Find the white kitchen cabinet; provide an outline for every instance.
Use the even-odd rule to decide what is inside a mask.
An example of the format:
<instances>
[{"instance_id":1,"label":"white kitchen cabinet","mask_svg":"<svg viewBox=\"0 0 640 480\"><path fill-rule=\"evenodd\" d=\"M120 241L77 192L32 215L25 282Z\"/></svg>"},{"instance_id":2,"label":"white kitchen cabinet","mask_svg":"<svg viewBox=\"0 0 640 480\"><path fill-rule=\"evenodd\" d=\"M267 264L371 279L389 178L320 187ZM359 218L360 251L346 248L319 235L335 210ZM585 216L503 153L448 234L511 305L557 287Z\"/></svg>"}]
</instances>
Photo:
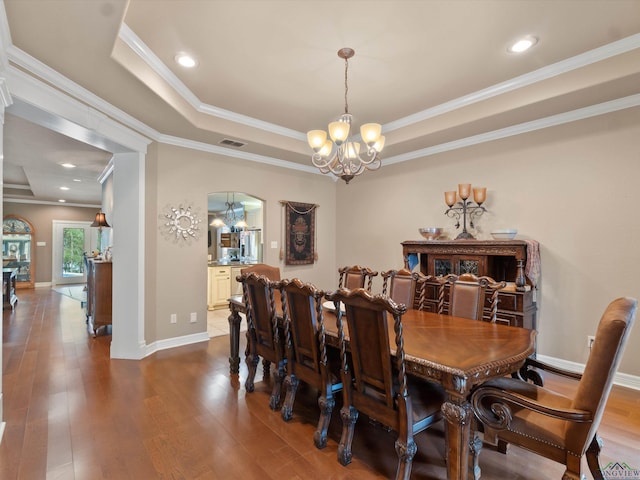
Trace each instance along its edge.
<instances>
[{"instance_id":1,"label":"white kitchen cabinet","mask_svg":"<svg viewBox=\"0 0 640 480\"><path fill-rule=\"evenodd\" d=\"M218 307L226 307L228 304L228 299L231 294L231 267L227 266L216 266L212 267L208 267L208 281L209 285L208 298L208 310L213 310Z\"/></svg>"},{"instance_id":2,"label":"white kitchen cabinet","mask_svg":"<svg viewBox=\"0 0 640 480\"><path fill-rule=\"evenodd\" d=\"M241 275L241 270L245 267L235 266L231 267L230 290L231 295L242 295L242 284L236 280L237 276Z\"/></svg>"}]
</instances>

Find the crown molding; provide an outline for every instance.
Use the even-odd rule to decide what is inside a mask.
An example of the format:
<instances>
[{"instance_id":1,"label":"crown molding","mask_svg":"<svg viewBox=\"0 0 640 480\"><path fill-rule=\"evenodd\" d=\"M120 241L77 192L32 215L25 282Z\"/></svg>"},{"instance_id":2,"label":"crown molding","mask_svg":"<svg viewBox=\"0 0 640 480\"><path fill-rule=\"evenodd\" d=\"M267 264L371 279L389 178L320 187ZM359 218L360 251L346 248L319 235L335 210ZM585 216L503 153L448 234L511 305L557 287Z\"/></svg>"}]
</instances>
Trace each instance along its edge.
<instances>
[{"instance_id":1,"label":"crown molding","mask_svg":"<svg viewBox=\"0 0 640 480\"><path fill-rule=\"evenodd\" d=\"M317 168L310 165L305 165L247 152L227 149L219 146L166 135L161 135L159 142L172 145L232 157L269 165L310 173L320 173Z\"/></svg>"},{"instance_id":2,"label":"crown molding","mask_svg":"<svg viewBox=\"0 0 640 480\"><path fill-rule=\"evenodd\" d=\"M388 123L383 126L383 132L387 133L467 106L543 81L579 68L584 67L627 52L640 48L640 33L630 36L584 53L552 64L481 90L472 93Z\"/></svg>"},{"instance_id":3,"label":"crown molding","mask_svg":"<svg viewBox=\"0 0 640 480\"><path fill-rule=\"evenodd\" d=\"M390 165L445 152L505 138L577 121L621 110L640 106L640 94L633 95L610 101L543 118L480 134L414 151L384 159L384 165Z\"/></svg>"},{"instance_id":4,"label":"crown molding","mask_svg":"<svg viewBox=\"0 0 640 480\"><path fill-rule=\"evenodd\" d=\"M297 140L306 141L306 134L301 132L278 125L204 103L180 80L124 22L119 31L119 38L192 107L197 111L204 114L262 130L275 134L292 138Z\"/></svg>"},{"instance_id":5,"label":"crown molding","mask_svg":"<svg viewBox=\"0 0 640 480\"><path fill-rule=\"evenodd\" d=\"M101 205L97 204L86 204L66 202L49 201L25 199L13 198L5 196L4 195L3 200L4 203L34 204L55 206L64 207L72 207L95 208L101 208Z\"/></svg>"}]
</instances>

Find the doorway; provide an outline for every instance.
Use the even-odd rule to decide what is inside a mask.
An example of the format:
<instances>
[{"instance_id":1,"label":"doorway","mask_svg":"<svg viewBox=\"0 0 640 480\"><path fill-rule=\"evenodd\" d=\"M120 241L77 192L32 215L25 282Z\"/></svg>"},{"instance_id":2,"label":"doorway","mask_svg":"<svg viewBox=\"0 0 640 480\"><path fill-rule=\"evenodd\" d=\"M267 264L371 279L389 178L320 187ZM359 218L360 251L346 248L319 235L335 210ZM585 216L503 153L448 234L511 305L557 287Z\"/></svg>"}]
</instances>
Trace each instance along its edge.
<instances>
[{"instance_id":1,"label":"doorway","mask_svg":"<svg viewBox=\"0 0 640 480\"><path fill-rule=\"evenodd\" d=\"M78 221L74 222L53 220L52 254L52 285L86 283L86 272L84 262L84 253L89 252L96 248L97 242L97 230L90 227L91 222Z\"/></svg>"}]
</instances>

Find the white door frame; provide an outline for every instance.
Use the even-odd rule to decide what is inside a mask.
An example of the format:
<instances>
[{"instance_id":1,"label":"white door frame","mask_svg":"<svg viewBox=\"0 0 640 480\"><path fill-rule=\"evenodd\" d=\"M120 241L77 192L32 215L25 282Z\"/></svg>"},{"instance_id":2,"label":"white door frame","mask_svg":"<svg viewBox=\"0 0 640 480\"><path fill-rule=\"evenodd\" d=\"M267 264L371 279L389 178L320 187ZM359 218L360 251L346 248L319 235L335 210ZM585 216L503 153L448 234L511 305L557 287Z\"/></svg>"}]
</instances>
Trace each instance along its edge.
<instances>
[{"instance_id":1,"label":"white door frame","mask_svg":"<svg viewBox=\"0 0 640 480\"><path fill-rule=\"evenodd\" d=\"M91 221L72 221L52 220L52 285L68 284L73 283L86 283L86 272L80 277L64 277L61 275L62 271L63 232L65 228L84 228L86 233L85 238L84 252L92 252L97 247L97 230L90 228Z\"/></svg>"}]
</instances>

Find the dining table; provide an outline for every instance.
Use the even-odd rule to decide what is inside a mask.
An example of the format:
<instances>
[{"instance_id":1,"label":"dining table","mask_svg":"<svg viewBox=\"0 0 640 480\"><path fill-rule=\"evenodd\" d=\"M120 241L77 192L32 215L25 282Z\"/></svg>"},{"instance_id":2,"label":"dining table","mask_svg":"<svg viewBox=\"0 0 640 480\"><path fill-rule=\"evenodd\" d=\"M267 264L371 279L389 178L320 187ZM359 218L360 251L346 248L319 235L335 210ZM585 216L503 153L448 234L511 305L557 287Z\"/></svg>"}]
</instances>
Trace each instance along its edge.
<instances>
[{"instance_id":1,"label":"dining table","mask_svg":"<svg viewBox=\"0 0 640 480\"><path fill-rule=\"evenodd\" d=\"M438 383L445 389L446 397L441 409L445 422L447 479L452 480L479 479L481 474L478 462L478 457L482 446L469 400L470 394L475 387L491 379L516 373L535 349L536 331L522 328L417 310L409 308L402 318L406 370L408 374ZM238 373L239 363L239 347L240 313L245 311L241 296L229 298L230 316L230 362L232 373ZM337 326L332 308L325 308L325 329L327 345L339 348ZM393 330L393 321L389 321L391 350L395 354L395 334ZM348 343L348 331L344 336Z\"/></svg>"}]
</instances>

